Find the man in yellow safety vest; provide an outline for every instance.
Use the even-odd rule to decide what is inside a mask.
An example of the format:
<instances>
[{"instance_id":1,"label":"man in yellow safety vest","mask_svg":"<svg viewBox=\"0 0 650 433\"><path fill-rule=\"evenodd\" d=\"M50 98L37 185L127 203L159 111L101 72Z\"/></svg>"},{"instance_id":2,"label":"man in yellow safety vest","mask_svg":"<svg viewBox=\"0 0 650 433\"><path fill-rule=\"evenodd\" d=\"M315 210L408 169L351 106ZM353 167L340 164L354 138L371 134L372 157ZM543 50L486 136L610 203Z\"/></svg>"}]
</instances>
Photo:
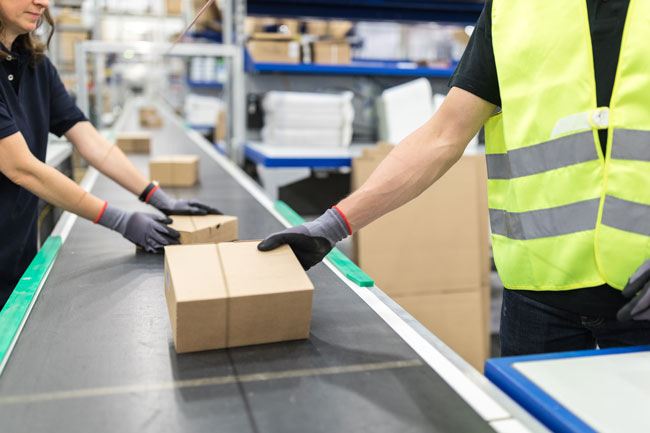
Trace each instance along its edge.
<instances>
[{"instance_id":1,"label":"man in yellow safety vest","mask_svg":"<svg viewBox=\"0 0 650 433\"><path fill-rule=\"evenodd\" d=\"M488 0L451 82L452 87L439 112L395 148L360 189L313 222L269 236L259 247L264 251L288 242L306 268L315 264L341 239L422 193L458 160L470 139L485 125L490 216L495 264L505 287L501 318L501 347L503 356L546 352L650 344L650 260L650 200L650 2L639 0L602 0L525 2L514 0Z\"/></svg>"}]
</instances>

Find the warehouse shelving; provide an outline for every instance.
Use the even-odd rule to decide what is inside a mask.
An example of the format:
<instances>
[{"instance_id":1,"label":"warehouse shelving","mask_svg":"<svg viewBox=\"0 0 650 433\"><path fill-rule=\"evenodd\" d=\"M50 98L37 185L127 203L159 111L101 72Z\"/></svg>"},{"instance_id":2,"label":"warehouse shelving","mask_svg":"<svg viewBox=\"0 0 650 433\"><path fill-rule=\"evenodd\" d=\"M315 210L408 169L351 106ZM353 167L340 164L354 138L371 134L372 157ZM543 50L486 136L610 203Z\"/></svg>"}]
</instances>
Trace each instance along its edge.
<instances>
[{"instance_id":1,"label":"warehouse shelving","mask_svg":"<svg viewBox=\"0 0 650 433\"><path fill-rule=\"evenodd\" d=\"M424 0L247 0L248 15L295 17L334 18L353 20L379 20L402 21L415 21L424 22L429 21L463 23L475 23L483 7L483 1L446 1Z\"/></svg>"},{"instance_id":2,"label":"warehouse shelving","mask_svg":"<svg viewBox=\"0 0 650 433\"><path fill-rule=\"evenodd\" d=\"M247 56L246 58L245 67L246 72L268 73L311 74L356 75L410 76L419 77L435 77L442 78L451 76L455 70L455 66L443 68L438 68L422 67L410 61L354 59L348 64L327 65L325 64L297 64L275 63L265 63L255 62Z\"/></svg>"}]
</instances>

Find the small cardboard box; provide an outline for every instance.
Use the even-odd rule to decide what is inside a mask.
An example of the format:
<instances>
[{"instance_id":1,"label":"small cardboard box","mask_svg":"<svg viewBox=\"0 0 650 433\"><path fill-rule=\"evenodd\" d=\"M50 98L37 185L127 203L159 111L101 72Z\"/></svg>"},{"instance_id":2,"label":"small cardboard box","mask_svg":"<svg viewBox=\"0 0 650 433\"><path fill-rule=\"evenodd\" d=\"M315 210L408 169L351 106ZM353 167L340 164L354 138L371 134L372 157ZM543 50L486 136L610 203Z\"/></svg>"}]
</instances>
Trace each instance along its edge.
<instances>
[{"instance_id":1,"label":"small cardboard box","mask_svg":"<svg viewBox=\"0 0 650 433\"><path fill-rule=\"evenodd\" d=\"M197 183L199 179L199 157L196 155L166 155L152 158L149 163L149 174L150 179L155 180L162 186L191 186Z\"/></svg>"},{"instance_id":2,"label":"small cardboard box","mask_svg":"<svg viewBox=\"0 0 650 433\"><path fill-rule=\"evenodd\" d=\"M163 123L162 119L159 115L155 107L143 107L139 109L139 116L140 126L148 128L158 128L162 127Z\"/></svg>"},{"instance_id":3,"label":"small cardboard box","mask_svg":"<svg viewBox=\"0 0 650 433\"><path fill-rule=\"evenodd\" d=\"M351 60L351 54L349 42L345 40L322 40L320 41L316 41L312 43L312 55L313 63L320 64L349 64Z\"/></svg>"},{"instance_id":4,"label":"small cardboard box","mask_svg":"<svg viewBox=\"0 0 650 433\"><path fill-rule=\"evenodd\" d=\"M167 14L172 15L177 15L181 14L182 10L182 1L180 0L166 0L166 6Z\"/></svg>"},{"instance_id":5,"label":"small cardboard box","mask_svg":"<svg viewBox=\"0 0 650 433\"><path fill-rule=\"evenodd\" d=\"M141 153L146 154L150 153L151 139L151 134L144 132L121 132L116 134L115 139L116 144L124 153Z\"/></svg>"},{"instance_id":6,"label":"small cardboard box","mask_svg":"<svg viewBox=\"0 0 650 433\"><path fill-rule=\"evenodd\" d=\"M257 33L247 42L247 47L250 54L254 61L259 62L282 63L289 63L296 64L300 62L300 47L299 43L294 36L274 33Z\"/></svg>"},{"instance_id":7,"label":"small cardboard box","mask_svg":"<svg viewBox=\"0 0 650 433\"><path fill-rule=\"evenodd\" d=\"M174 342L177 353L225 348L308 338L313 294L313 285L288 245L264 254L257 250L258 240L232 243L165 247L165 291Z\"/></svg>"},{"instance_id":8,"label":"small cardboard box","mask_svg":"<svg viewBox=\"0 0 650 433\"><path fill-rule=\"evenodd\" d=\"M238 236L238 218L234 216L219 215L186 216L180 215L171 216L173 223L169 225L180 233L180 241L182 245L209 243L227 242L237 240Z\"/></svg>"}]
</instances>

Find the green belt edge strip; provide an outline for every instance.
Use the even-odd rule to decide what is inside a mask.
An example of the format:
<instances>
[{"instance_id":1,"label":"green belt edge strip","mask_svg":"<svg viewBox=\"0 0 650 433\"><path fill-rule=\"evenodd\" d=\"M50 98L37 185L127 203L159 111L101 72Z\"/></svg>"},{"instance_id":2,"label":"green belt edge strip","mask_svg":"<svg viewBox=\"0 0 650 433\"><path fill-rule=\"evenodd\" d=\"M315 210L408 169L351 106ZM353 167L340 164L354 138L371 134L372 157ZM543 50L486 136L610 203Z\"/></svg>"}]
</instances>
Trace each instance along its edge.
<instances>
[{"instance_id":1,"label":"green belt edge strip","mask_svg":"<svg viewBox=\"0 0 650 433\"><path fill-rule=\"evenodd\" d=\"M54 261L62 244L62 240L60 236L50 236L43 245L32 261L14 289L11 295L0 313L0 365L7 354L31 304L44 278Z\"/></svg>"},{"instance_id":2,"label":"green belt edge strip","mask_svg":"<svg viewBox=\"0 0 650 433\"><path fill-rule=\"evenodd\" d=\"M333 248L331 252L327 256L331 263L343 274L349 279L361 287L374 287L374 282L372 279L337 248ZM279 200L274 202L274 208L291 224L295 226L302 224L306 221L299 215L288 205L284 202Z\"/></svg>"}]
</instances>

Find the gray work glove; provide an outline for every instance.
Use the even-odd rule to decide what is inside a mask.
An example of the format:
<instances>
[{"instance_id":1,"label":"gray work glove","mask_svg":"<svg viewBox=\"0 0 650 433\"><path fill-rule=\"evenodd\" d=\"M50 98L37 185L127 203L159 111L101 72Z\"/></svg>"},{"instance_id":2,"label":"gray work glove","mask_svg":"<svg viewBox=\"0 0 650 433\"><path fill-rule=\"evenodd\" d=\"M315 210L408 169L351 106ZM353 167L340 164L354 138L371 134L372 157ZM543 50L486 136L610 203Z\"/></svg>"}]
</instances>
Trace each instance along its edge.
<instances>
[{"instance_id":1,"label":"gray work glove","mask_svg":"<svg viewBox=\"0 0 650 433\"><path fill-rule=\"evenodd\" d=\"M175 199L169 196L159 187L158 187L149 199L148 202L166 215L199 215L214 214L219 215L223 214L219 210L193 200L190 201L181 199Z\"/></svg>"},{"instance_id":2,"label":"gray work glove","mask_svg":"<svg viewBox=\"0 0 650 433\"><path fill-rule=\"evenodd\" d=\"M321 261L332 249L336 243L348 236L349 232L345 221L340 213L334 209L329 209L325 213L315 220L301 225L289 228L269 236L258 245L259 251L268 251L273 250L285 244L290 246L303 268L307 270Z\"/></svg>"},{"instance_id":3,"label":"gray work glove","mask_svg":"<svg viewBox=\"0 0 650 433\"><path fill-rule=\"evenodd\" d=\"M638 268L628 281L622 293L627 298L632 299L620 309L617 314L617 318L621 321L636 320L650 320L650 259L648 259Z\"/></svg>"},{"instance_id":4,"label":"gray work glove","mask_svg":"<svg viewBox=\"0 0 650 433\"><path fill-rule=\"evenodd\" d=\"M141 247L147 252L158 253L163 252L163 247L172 244L179 244L179 239L180 234L173 228L166 226L173 221L168 218L146 213L138 212L127 212L113 206L107 205L98 223L106 227L122 234L125 238Z\"/></svg>"}]
</instances>

